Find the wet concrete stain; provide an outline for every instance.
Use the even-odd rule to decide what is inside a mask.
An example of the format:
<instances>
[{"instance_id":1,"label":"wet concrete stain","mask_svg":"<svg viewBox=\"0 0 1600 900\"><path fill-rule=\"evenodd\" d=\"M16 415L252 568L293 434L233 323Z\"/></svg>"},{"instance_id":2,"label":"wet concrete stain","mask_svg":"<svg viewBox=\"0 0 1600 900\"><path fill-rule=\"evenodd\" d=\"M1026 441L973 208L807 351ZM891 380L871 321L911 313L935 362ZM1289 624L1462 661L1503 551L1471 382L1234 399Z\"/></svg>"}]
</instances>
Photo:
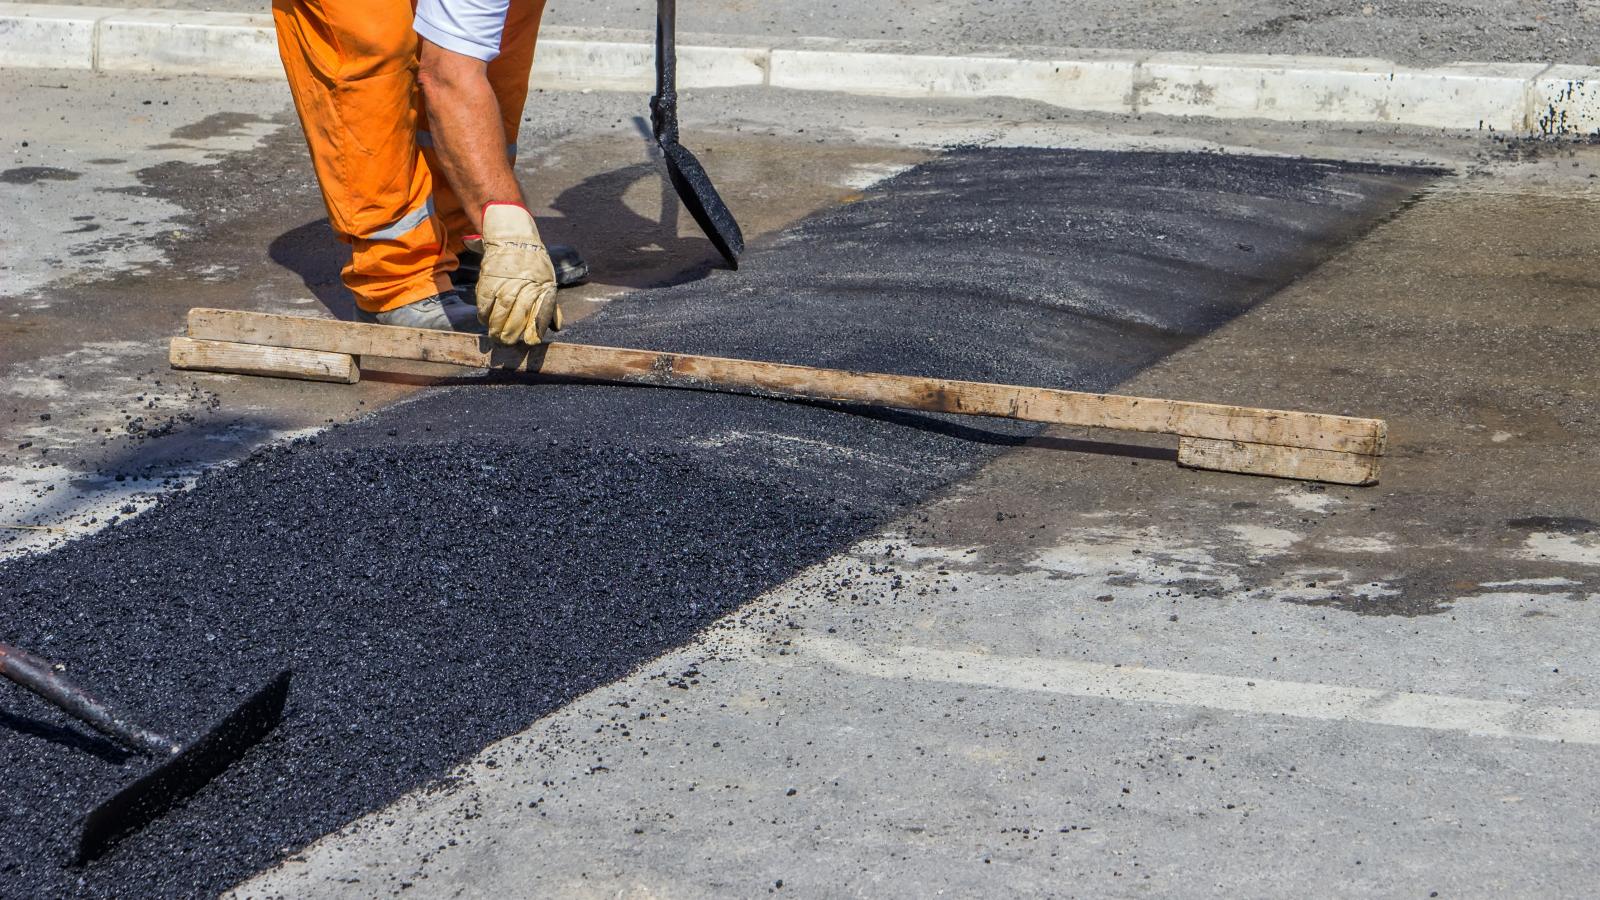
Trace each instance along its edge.
<instances>
[{"instance_id":1,"label":"wet concrete stain","mask_svg":"<svg viewBox=\"0 0 1600 900\"><path fill-rule=\"evenodd\" d=\"M1521 530L1554 532L1564 534L1586 534L1600 530L1600 524L1586 518L1567 516L1536 515L1510 519L1505 523L1508 527Z\"/></svg>"},{"instance_id":2,"label":"wet concrete stain","mask_svg":"<svg viewBox=\"0 0 1600 900\"><path fill-rule=\"evenodd\" d=\"M82 873L61 868L72 819L140 769L85 753L79 738L0 728L0 804L13 811L0 855L0 895L194 895L222 889L343 823L441 777L481 747L688 639L710 621L876 530L1037 430L1019 425L639 388L498 382L442 388L325 435L260 452L138 517L49 553L0 565L15 642L56 658L114 702L142 711L152 726L187 734L267 673L291 665L298 674L286 722L265 744L195 800ZM1237 315L1391 210L1433 173L1275 159L1043 150L962 150L918 167L751 247L742 270L621 299L567 333L568 339L844 367L1104 390ZM61 718L30 698L1 694L5 714L55 724Z\"/></svg>"},{"instance_id":3,"label":"wet concrete stain","mask_svg":"<svg viewBox=\"0 0 1600 900\"><path fill-rule=\"evenodd\" d=\"M174 129L170 134L174 139L190 141L240 134L246 132L246 126L268 122L271 120L255 114L234 112L219 112L207 116L196 122Z\"/></svg>"},{"instance_id":4,"label":"wet concrete stain","mask_svg":"<svg viewBox=\"0 0 1600 900\"><path fill-rule=\"evenodd\" d=\"M81 173L57 167L47 166L22 166L0 171L0 183L21 185L37 183L43 181L73 181L81 177Z\"/></svg>"}]
</instances>

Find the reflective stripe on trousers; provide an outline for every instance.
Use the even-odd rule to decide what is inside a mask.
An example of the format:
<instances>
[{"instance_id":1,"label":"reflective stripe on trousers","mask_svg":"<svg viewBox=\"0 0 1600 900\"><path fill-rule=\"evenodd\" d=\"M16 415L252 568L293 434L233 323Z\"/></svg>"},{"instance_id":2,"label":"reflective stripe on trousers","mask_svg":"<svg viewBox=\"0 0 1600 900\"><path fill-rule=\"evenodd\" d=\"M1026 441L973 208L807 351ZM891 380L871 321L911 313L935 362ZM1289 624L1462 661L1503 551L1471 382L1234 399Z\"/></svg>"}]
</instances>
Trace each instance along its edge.
<instances>
[{"instance_id":1,"label":"reflective stripe on trousers","mask_svg":"<svg viewBox=\"0 0 1600 900\"><path fill-rule=\"evenodd\" d=\"M409 212L395 223L366 235L365 239L370 241L397 240L416 228L435 214L435 202L431 194L423 205Z\"/></svg>"}]
</instances>

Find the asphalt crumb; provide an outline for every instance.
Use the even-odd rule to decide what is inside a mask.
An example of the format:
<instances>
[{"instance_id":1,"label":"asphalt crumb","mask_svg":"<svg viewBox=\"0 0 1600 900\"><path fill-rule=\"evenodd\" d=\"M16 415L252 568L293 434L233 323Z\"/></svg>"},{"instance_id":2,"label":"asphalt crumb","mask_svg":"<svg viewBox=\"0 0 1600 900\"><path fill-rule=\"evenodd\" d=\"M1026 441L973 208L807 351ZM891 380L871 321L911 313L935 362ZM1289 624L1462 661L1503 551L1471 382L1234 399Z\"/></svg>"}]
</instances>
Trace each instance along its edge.
<instances>
[{"instance_id":1,"label":"asphalt crumb","mask_svg":"<svg viewBox=\"0 0 1600 900\"><path fill-rule=\"evenodd\" d=\"M64 665L74 677L152 726L185 737L209 725L270 669L292 667L297 684L282 728L179 815L166 817L97 866L95 893L194 894L226 886L221 871L241 876L371 808L373 800L423 785L440 774L438 762L469 757L491 736L514 732L578 694L628 673L638 662L684 641L705 623L836 550L869 525L869 516L799 490L732 477L668 451L648 452L589 445L445 442L335 450L311 441L271 450L164 501L161 515L134 518L54 552L9 565L5 579L12 618L51 625L18 639ZM16 752L6 785L32 798L7 819L13 831L45 838L45 848L8 842L0 861L5 880L64 893L76 876L63 868L73 811L87 811L107 788L135 777L144 763L84 751L97 740L31 697L9 695L4 708L24 729L5 736ZM59 597L96 597L98 601L63 620ZM183 848L206 865L175 865L154 847Z\"/></svg>"},{"instance_id":2,"label":"asphalt crumb","mask_svg":"<svg viewBox=\"0 0 1600 900\"><path fill-rule=\"evenodd\" d=\"M1556 532L1566 534L1586 534L1600 530L1600 524L1586 518L1567 516L1536 515L1509 519L1506 523L1508 527L1521 530Z\"/></svg>"},{"instance_id":3,"label":"asphalt crumb","mask_svg":"<svg viewBox=\"0 0 1600 900\"><path fill-rule=\"evenodd\" d=\"M21 185L47 181L72 181L81 177L81 173L57 167L47 166L21 166L0 171L0 183Z\"/></svg>"}]
</instances>

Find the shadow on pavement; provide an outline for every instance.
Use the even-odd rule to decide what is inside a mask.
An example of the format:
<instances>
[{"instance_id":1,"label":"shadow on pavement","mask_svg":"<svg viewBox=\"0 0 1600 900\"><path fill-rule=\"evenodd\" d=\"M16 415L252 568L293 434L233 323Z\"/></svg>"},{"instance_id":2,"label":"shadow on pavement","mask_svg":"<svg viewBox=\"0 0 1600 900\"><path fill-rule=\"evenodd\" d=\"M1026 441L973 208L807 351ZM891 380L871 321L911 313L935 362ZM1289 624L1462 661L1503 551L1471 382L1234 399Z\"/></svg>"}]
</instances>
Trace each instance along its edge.
<instances>
[{"instance_id":1,"label":"shadow on pavement","mask_svg":"<svg viewBox=\"0 0 1600 900\"><path fill-rule=\"evenodd\" d=\"M103 738L69 727L0 709L0 728L28 737L37 738L77 751L87 753L105 762L119 765L132 757L132 753Z\"/></svg>"},{"instance_id":2,"label":"shadow on pavement","mask_svg":"<svg viewBox=\"0 0 1600 900\"><path fill-rule=\"evenodd\" d=\"M679 237L678 232L680 206L676 194L653 164L640 163L591 176L560 194L551 205L560 216L540 217L539 228L546 241L574 245L589 259L594 283L630 289L679 285L703 279L722 263L714 248L703 236ZM271 241L268 252L274 262L298 275L307 289L333 315L346 321L355 318L354 298L342 284L340 273L349 260L349 250L335 235L326 217L287 230ZM634 211L624 202L624 195L640 180L659 180L661 188L660 216L653 220Z\"/></svg>"},{"instance_id":3,"label":"shadow on pavement","mask_svg":"<svg viewBox=\"0 0 1600 900\"><path fill-rule=\"evenodd\" d=\"M593 175L558 195L551 205L562 217L539 223L547 239L578 246L589 257L594 282L630 289L678 285L703 280L713 269L725 267L712 244L697 232L688 238L679 236L679 198L654 164L640 163ZM654 180L660 184L660 212L655 220L639 214L624 203L624 196L637 182Z\"/></svg>"},{"instance_id":4,"label":"shadow on pavement","mask_svg":"<svg viewBox=\"0 0 1600 900\"><path fill-rule=\"evenodd\" d=\"M326 217L291 229L271 241L267 252L274 262L297 274L314 297L339 319L348 320L355 318L355 307L352 296L342 283L340 273L349 260L349 248L337 239Z\"/></svg>"}]
</instances>

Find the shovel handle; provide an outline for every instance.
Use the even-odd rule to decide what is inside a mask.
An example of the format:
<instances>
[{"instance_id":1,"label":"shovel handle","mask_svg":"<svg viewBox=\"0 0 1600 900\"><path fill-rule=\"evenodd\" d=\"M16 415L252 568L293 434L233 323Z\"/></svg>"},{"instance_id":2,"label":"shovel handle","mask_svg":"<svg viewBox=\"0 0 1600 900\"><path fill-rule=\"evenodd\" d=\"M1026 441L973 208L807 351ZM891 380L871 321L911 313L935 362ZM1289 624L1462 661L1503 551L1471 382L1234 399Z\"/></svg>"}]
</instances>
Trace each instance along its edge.
<instances>
[{"instance_id":1,"label":"shovel handle","mask_svg":"<svg viewBox=\"0 0 1600 900\"><path fill-rule=\"evenodd\" d=\"M657 0L656 48L656 90L650 101L652 128L657 141L677 142L678 128L676 108L675 0Z\"/></svg>"},{"instance_id":2,"label":"shovel handle","mask_svg":"<svg viewBox=\"0 0 1600 900\"><path fill-rule=\"evenodd\" d=\"M130 721L58 674L49 662L15 647L0 642L0 674L45 699L80 721L136 752L158 757L175 754L181 749L179 745Z\"/></svg>"}]
</instances>

